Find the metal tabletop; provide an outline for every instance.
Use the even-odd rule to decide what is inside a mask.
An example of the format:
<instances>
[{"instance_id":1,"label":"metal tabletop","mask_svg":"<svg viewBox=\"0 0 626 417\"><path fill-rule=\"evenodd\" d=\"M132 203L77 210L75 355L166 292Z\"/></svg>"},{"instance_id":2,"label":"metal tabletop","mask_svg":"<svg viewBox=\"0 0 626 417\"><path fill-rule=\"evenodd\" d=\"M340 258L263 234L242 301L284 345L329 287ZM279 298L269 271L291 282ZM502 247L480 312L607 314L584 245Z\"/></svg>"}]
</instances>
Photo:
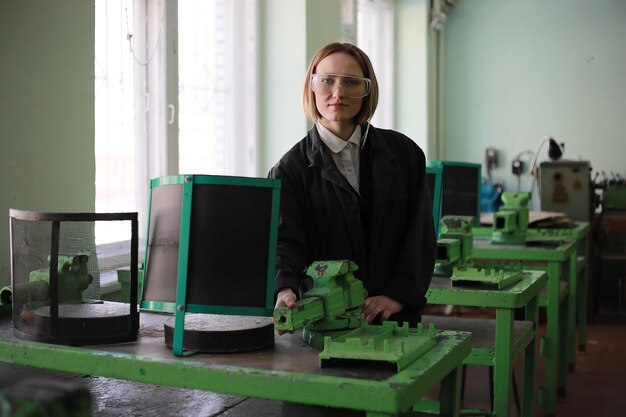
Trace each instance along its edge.
<instances>
[{"instance_id":1,"label":"metal tabletop","mask_svg":"<svg viewBox=\"0 0 626 417\"><path fill-rule=\"evenodd\" d=\"M318 352L303 341L300 332L275 337L275 347L251 352L216 354L200 353L180 358L175 357L165 344L163 325L171 316L145 312L140 313L140 333L137 341L123 344L76 347L50 344L15 339L10 319L0 319L0 361L39 368L107 377L145 383L255 397L267 399L367 411L367 417L388 417L408 410L441 381L440 407L443 415L457 416L459 411L460 364L471 351L471 336L468 332L441 331L437 333L437 345L399 372L388 367L365 365L356 365L319 368Z\"/></svg>"}]
</instances>

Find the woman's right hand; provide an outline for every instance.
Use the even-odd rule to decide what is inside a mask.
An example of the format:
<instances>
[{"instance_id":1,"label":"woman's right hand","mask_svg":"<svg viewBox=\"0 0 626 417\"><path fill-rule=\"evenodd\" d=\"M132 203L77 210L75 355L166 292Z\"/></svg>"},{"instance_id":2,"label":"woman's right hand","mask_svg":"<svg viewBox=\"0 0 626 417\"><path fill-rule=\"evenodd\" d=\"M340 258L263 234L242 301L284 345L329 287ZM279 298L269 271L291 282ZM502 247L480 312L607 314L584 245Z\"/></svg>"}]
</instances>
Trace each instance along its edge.
<instances>
[{"instance_id":1,"label":"woman's right hand","mask_svg":"<svg viewBox=\"0 0 626 417\"><path fill-rule=\"evenodd\" d=\"M277 295L275 309L282 307L292 308L296 306L296 302L297 298L294 292L289 288L285 288L280 291Z\"/></svg>"},{"instance_id":2,"label":"woman's right hand","mask_svg":"<svg viewBox=\"0 0 626 417\"><path fill-rule=\"evenodd\" d=\"M296 305L297 295L289 288L285 288L280 291L277 295L275 309L283 307L294 308ZM279 336L286 333L290 333L292 332L280 331L277 330L276 332Z\"/></svg>"}]
</instances>

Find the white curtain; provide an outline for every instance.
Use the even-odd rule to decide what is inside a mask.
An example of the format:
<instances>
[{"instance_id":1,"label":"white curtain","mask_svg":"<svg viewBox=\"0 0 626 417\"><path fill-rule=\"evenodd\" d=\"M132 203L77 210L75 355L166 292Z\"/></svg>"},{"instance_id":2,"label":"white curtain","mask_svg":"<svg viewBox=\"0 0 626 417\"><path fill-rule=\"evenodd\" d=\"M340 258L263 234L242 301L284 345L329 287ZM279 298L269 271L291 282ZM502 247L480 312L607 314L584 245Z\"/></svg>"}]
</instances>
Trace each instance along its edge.
<instances>
[{"instance_id":1,"label":"white curtain","mask_svg":"<svg viewBox=\"0 0 626 417\"><path fill-rule=\"evenodd\" d=\"M161 176L187 173L199 174L255 176L257 172L257 3L253 0L186 0L182 2L171 0L96 0L96 210L104 212L125 211L139 211L140 242L145 240L150 180ZM115 241L115 230L102 230L97 233L100 243Z\"/></svg>"}]
</instances>

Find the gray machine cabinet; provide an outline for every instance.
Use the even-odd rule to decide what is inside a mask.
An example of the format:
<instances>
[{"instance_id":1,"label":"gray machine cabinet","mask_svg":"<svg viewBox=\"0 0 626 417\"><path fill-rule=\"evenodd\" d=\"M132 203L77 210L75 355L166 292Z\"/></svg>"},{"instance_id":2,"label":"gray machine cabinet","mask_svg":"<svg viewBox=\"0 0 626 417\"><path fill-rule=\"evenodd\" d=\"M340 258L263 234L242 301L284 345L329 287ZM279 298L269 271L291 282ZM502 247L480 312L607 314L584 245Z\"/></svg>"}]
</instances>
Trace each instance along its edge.
<instances>
[{"instance_id":1,"label":"gray machine cabinet","mask_svg":"<svg viewBox=\"0 0 626 417\"><path fill-rule=\"evenodd\" d=\"M591 186L590 173L591 167L589 161L574 161L563 160L551 162L541 162L539 173L541 210L566 213L570 219L576 221L589 221L591 214Z\"/></svg>"}]
</instances>

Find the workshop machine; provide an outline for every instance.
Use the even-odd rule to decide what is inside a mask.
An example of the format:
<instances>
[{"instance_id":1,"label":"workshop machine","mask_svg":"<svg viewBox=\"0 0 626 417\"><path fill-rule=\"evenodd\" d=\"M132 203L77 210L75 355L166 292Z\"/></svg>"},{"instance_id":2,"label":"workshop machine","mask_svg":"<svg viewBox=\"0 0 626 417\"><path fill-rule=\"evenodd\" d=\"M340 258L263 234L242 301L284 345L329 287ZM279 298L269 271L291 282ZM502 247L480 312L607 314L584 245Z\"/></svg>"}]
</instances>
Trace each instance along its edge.
<instances>
[{"instance_id":1,"label":"workshop machine","mask_svg":"<svg viewBox=\"0 0 626 417\"><path fill-rule=\"evenodd\" d=\"M358 268L355 263L345 260L336 261L318 261L311 264L306 271L307 275L313 279L314 287L303 295L294 308L281 307L274 311L274 324L277 331L292 331L303 328L303 339L317 349L323 349L319 356L321 366L345 359L392 363L399 371L412 362L436 344L436 331L433 325L426 332L420 323L417 328L410 328L407 322L400 326L395 322L387 321L378 326L361 319L360 306L366 298L366 291L361 281L355 277L354 273Z\"/></svg>"},{"instance_id":2,"label":"workshop machine","mask_svg":"<svg viewBox=\"0 0 626 417\"><path fill-rule=\"evenodd\" d=\"M14 286L1 289L0 298L12 300L20 336L53 342L57 339L51 335L58 332L71 334L67 339L63 336L58 340L64 343L80 344L83 337L97 337L98 333L107 334L99 327L93 327L96 322L110 330L123 331L128 321L128 307L123 303L115 303L85 298L84 294L93 281L93 277L88 270L89 255L85 254L58 255L57 272L53 282L49 268L35 269L28 274L28 282L17 282ZM48 256L48 263L52 260Z\"/></svg>"},{"instance_id":3,"label":"workshop machine","mask_svg":"<svg viewBox=\"0 0 626 417\"><path fill-rule=\"evenodd\" d=\"M539 189L541 210L564 213L573 221L590 221L592 213L592 204L593 195L590 175L591 169L590 161L576 160L543 161L539 167Z\"/></svg>"},{"instance_id":4,"label":"workshop machine","mask_svg":"<svg viewBox=\"0 0 626 417\"><path fill-rule=\"evenodd\" d=\"M10 209L12 267L11 272L11 287L0 290L0 299L4 305L8 300L12 306L14 335L18 338L43 342L76 345L114 343L136 340L139 320L136 301L137 293L137 213L45 213ZM117 302L101 300L100 295L101 278L114 274L120 263L131 264L131 293L126 300ZM95 244L95 233L99 222L107 222L103 227L110 227L110 222L115 222L121 233L128 232L128 238L117 244L98 249Z\"/></svg>"},{"instance_id":5,"label":"workshop machine","mask_svg":"<svg viewBox=\"0 0 626 417\"><path fill-rule=\"evenodd\" d=\"M472 226L475 219L471 216L443 216L441 223L441 230L437 245L436 262L433 275L450 278L453 286L480 286L499 289L513 284L520 280L523 274L521 266L506 266L476 265L472 259L473 245L473 239Z\"/></svg>"},{"instance_id":6,"label":"workshop machine","mask_svg":"<svg viewBox=\"0 0 626 417\"><path fill-rule=\"evenodd\" d=\"M528 205L530 198L530 193L518 192L503 192L501 197L503 204L498 211L494 215L492 238L492 242L498 244L524 244L526 239L526 232L528 228L529 218L529 210Z\"/></svg>"}]
</instances>

